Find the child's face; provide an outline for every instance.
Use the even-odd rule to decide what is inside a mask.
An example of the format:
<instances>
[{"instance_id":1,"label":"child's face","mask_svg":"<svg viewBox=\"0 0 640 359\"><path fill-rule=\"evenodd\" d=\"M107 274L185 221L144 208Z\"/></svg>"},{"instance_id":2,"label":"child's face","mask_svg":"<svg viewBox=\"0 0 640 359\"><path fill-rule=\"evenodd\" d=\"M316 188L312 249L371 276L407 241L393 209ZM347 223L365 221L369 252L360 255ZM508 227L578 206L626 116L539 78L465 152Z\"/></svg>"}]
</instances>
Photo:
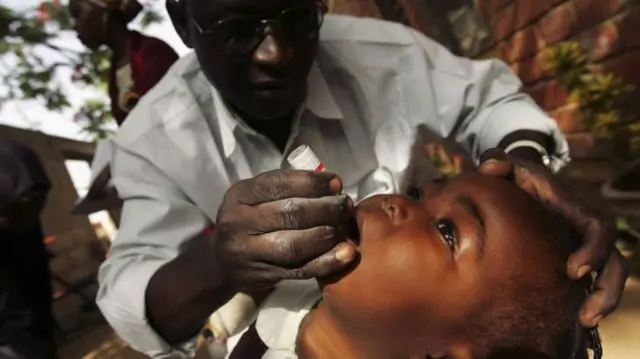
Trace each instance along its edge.
<instances>
[{"instance_id":1,"label":"child's face","mask_svg":"<svg viewBox=\"0 0 640 359\"><path fill-rule=\"evenodd\" d=\"M423 355L441 350L462 338L458 336L469 322L489 304L493 294L512 277L534 272L540 264L534 257L535 249L530 243L542 234L542 218L539 206L523 192L504 179L490 178L473 174L423 186L421 193L410 198L398 195L372 197L358 205L357 218L360 234L360 262L353 271L338 281L324 286L324 305L349 333L359 333L367 341L381 343L380 351L388 350L384 357L394 357L401 354Z\"/></svg>"}]
</instances>

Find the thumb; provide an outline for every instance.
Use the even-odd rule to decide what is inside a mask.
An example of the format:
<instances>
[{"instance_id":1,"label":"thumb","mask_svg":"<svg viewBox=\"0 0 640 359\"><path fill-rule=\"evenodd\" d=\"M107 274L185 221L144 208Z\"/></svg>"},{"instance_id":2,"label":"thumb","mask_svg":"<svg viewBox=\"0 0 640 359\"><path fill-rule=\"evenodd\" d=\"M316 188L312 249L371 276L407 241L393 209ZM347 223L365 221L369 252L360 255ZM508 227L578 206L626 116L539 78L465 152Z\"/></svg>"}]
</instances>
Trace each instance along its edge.
<instances>
[{"instance_id":1,"label":"thumb","mask_svg":"<svg viewBox=\"0 0 640 359\"><path fill-rule=\"evenodd\" d=\"M502 177L507 177L512 175L514 171L514 163L511 161L503 150L498 148L493 148L485 151L480 157L480 164L477 171L481 174L486 175Z\"/></svg>"}]
</instances>

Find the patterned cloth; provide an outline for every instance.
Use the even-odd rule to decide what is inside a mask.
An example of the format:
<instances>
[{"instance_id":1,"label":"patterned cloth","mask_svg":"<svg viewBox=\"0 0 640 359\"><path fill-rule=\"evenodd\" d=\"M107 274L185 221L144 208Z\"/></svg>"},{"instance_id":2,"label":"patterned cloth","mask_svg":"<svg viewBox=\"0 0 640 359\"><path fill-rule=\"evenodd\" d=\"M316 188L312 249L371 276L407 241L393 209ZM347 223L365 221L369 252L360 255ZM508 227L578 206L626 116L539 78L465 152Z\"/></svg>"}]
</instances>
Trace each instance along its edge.
<instances>
[{"instance_id":1,"label":"patterned cloth","mask_svg":"<svg viewBox=\"0 0 640 359\"><path fill-rule=\"evenodd\" d=\"M118 125L122 124L130 111L136 103L137 98L141 97L158 83L173 64L178 59L178 55L171 47L161 40L143 35L135 31L131 31L130 56L130 63L133 88L124 90L118 88L117 73L119 69L114 66L111 68L109 76L109 94L112 105L112 113ZM130 99L128 108L123 108L120 106L122 93L127 93ZM111 63L115 64L114 58Z\"/></svg>"}]
</instances>

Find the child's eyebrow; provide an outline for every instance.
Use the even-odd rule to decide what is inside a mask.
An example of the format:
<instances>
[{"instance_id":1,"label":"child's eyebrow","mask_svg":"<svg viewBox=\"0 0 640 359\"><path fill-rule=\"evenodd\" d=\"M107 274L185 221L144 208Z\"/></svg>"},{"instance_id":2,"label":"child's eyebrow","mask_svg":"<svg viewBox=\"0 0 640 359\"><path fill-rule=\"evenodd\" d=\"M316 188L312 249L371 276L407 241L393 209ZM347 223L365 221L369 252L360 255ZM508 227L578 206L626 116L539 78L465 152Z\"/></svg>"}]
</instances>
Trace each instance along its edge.
<instances>
[{"instance_id":1,"label":"child's eyebrow","mask_svg":"<svg viewBox=\"0 0 640 359\"><path fill-rule=\"evenodd\" d=\"M477 234L478 248L478 253L479 257L482 257L484 250L484 246L485 224L483 219L477 206L473 200L467 195L462 194L456 197L456 202L461 205L464 210L476 221L478 230Z\"/></svg>"}]
</instances>

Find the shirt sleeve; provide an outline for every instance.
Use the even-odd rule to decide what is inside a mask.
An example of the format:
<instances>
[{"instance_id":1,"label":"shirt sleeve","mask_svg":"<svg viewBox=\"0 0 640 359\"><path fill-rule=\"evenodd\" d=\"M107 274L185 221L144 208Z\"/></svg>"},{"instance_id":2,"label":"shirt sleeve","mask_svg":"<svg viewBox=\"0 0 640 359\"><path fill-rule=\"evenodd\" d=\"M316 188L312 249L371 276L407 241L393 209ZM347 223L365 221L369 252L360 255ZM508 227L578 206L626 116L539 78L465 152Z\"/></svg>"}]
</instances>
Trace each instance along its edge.
<instances>
[{"instance_id":1,"label":"shirt sleeve","mask_svg":"<svg viewBox=\"0 0 640 359\"><path fill-rule=\"evenodd\" d=\"M413 32L414 37L424 50L429 62L437 105L443 121L447 122L444 127L450 130L449 135L468 149L476 162L485 150L498 146L505 137L515 132L524 131L532 131L541 133L550 137L553 143L550 154L551 168L557 170L569 162L569 150L567 141L555 122L526 94L522 92L522 82L505 63L497 59L485 60L472 60L455 56L446 49L418 32Z\"/></svg>"},{"instance_id":2,"label":"shirt sleeve","mask_svg":"<svg viewBox=\"0 0 640 359\"><path fill-rule=\"evenodd\" d=\"M97 303L104 316L120 337L136 350L152 358L193 358L195 351L195 339L178 346L172 346L160 337L149 324L146 316L145 293L150 278L162 266L177 256L184 243L200 235L208 223L207 217L179 191L173 183L159 170L143 158L131 152L116 147L112 164L112 178L120 196L124 201L122 213L123 220L117 236L112 245L108 257L99 270L99 288Z\"/></svg>"}]
</instances>

